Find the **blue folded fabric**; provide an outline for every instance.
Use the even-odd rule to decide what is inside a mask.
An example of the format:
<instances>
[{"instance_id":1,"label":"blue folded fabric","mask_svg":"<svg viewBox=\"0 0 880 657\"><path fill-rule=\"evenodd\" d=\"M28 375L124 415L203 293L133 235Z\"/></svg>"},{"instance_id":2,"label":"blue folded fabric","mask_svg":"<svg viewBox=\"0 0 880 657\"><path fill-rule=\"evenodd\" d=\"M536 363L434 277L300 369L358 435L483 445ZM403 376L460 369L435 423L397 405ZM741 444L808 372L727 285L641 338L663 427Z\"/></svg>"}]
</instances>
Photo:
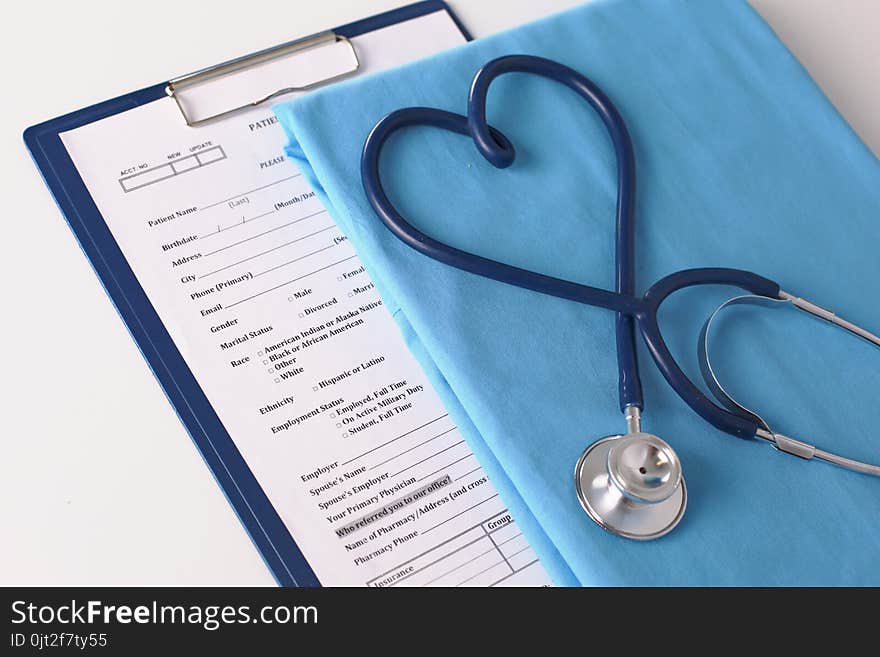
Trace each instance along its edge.
<instances>
[{"instance_id":1,"label":"blue folded fabric","mask_svg":"<svg viewBox=\"0 0 880 657\"><path fill-rule=\"evenodd\" d=\"M674 532L652 543L635 543L607 534L589 520L578 504L573 483L574 464L589 442L624 429L616 398L617 374L612 313L500 284L441 265L406 248L384 228L371 209L361 187L359 158L366 135L378 119L401 106L425 105L465 113L468 86L477 68L494 57L522 52L555 59L591 77L618 105L632 135L637 161L637 251L639 292L670 271L696 266L724 266L752 270L875 331L880 329L880 166L766 24L745 2L606 1L583 6L388 72L329 87L274 108L291 139L288 152L311 178L331 212L357 249L410 347L558 584L595 585L761 585L880 584L880 480L778 453L761 441L745 441L721 434L692 413L667 385L640 344L645 398L644 429L669 440L682 458L690 499L685 519ZM468 139L426 127L395 135L383 154L383 182L400 211L424 232L466 250L555 276L613 289L613 216L617 186L613 150L599 118L574 93L548 80L514 73L493 83L488 102L488 120L512 140L519 156L509 169L497 170L484 161ZM856 458L880 460L879 355L873 347L793 310L733 309L718 329L716 366L728 388L779 431ZM695 348L701 325L716 304L736 291L711 287L679 292L661 312L661 327L675 356L695 382L700 380Z\"/></svg>"}]
</instances>

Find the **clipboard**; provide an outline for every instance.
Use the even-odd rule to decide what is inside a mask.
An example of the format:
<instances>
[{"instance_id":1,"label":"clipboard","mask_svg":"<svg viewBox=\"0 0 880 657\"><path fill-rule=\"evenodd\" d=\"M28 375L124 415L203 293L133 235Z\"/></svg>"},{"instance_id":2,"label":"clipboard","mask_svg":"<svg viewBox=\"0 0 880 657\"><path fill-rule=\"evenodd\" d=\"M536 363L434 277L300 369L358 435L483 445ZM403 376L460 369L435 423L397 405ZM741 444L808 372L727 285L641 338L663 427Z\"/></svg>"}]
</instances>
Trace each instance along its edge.
<instances>
[{"instance_id":1,"label":"clipboard","mask_svg":"<svg viewBox=\"0 0 880 657\"><path fill-rule=\"evenodd\" d=\"M321 584L224 427L163 324L105 222L61 140L62 133L168 96L174 97L186 125L195 126L261 104L292 91L304 91L355 74L360 66L356 49L347 39L395 24L444 10L468 41L472 38L443 0L425 0L248 55L120 96L30 127L24 133L24 141L46 183L90 263L193 441L280 586L320 586ZM186 92L208 80L217 80L279 58L292 57L335 42L350 48L351 65L331 77L295 87L275 89L205 116L195 116L186 101Z\"/></svg>"}]
</instances>

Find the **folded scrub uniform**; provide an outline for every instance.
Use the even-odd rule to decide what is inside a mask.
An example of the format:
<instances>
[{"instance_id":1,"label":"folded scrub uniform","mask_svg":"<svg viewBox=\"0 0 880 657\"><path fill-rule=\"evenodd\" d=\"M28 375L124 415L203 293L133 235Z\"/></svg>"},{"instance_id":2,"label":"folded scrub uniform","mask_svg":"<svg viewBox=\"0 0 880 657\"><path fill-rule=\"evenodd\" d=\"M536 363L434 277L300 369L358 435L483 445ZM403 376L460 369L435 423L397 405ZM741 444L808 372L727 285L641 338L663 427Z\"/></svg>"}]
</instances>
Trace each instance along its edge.
<instances>
[{"instance_id":1,"label":"folded scrub uniform","mask_svg":"<svg viewBox=\"0 0 880 657\"><path fill-rule=\"evenodd\" d=\"M768 451L766 441L732 439L696 417L651 366L641 368L645 405L644 430L663 436L676 449L687 477L688 512L674 531L653 542L634 542L601 530L582 511L573 483L574 465L588 444L619 427L615 320L604 310L503 284L437 263L403 244L378 219L361 185L361 150L375 122L400 107L425 106L466 114L468 86L481 65L502 55L525 54L553 59L587 76L612 99L630 130L636 165L636 280L647 284L679 269L710 266L756 271L866 326L880 326L876 304L864 303L880 289L880 165L758 15L743 1L712 2L601 0L397 69L330 87L274 107L291 140L286 150L310 178L333 216L351 240L420 364L556 582L568 585L878 584L880 480ZM384 187L402 215L427 234L469 252L552 276L609 289L614 287L614 221L618 183L614 149L601 120L576 94L549 79L511 73L495 80L488 96L487 120L515 144L517 156L510 168L496 169L481 156L469 138L433 128L410 128L396 133L384 148L380 170ZM715 328L713 362L732 396L790 433L861 460L876 461L880 359L874 348L804 314L736 307ZM701 380L696 347L703 322L732 292L730 287L712 286L677 292L662 307L658 320L670 351L691 380Z\"/></svg>"}]
</instances>

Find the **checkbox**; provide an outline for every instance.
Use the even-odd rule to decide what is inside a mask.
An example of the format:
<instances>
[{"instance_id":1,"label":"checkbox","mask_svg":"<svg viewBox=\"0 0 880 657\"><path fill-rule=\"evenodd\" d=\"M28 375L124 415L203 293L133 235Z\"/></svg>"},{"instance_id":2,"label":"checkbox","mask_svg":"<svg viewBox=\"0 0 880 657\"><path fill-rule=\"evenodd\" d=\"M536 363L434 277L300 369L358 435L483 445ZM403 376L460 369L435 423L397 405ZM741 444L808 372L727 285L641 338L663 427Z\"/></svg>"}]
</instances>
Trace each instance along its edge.
<instances>
[{"instance_id":1,"label":"checkbox","mask_svg":"<svg viewBox=\"0 0 880 657\"><path fill-rule=\"evenodd\" d=\"M298 317L301 318L305 317L304 316L304 314L302 313L298 313Z\"/></svg>"},{"instance_id":2,"label":"checkbox","mask_svg":"<svg viewBox=\"0 0 880 657\"><path fill-rule=\"evenodd\" d=\"M269 363L269 361L267 360L263 360L263 364L266 365L270 364Z\"/></svg>"},{"instance_id":3,"label":"checkbox","mask_svg":"<svg viewBox=\"0 0 880 657\"><path fill-rule=\"evenodd\" d=\"M258 356L263 356L264 354L265 353L261 350L257 352Z\"/></svg>"},{"instance_id":4,"label":"checkbox","mask_svg":"<svg viewBox=\"0 0 880 657\"><path fill-rule=\"evenodd\" d=\"M280 383L280 378L277 378L277 376L274 380L275 383Z\"/></svg>"},{"instance_id":5,"label":"checkbox","mask_svg":"<svg viewBox=\"0 0 880 657\"><path fill-rule=\"evenodd\" d=\"M336 413L331 411L330 416L331 419L336 417Z\"/></svg>"},{"instance_id":6,"label":"checkbox","mask_svg":"<svg viewBox=\"0 0 880 657\"><path fill-rule=\"evenodd\" d=\"M289 302L293 302L294 300L295 299L291 296L289 296L288 299Z\"/></svg>"},{"instance_id":7,"label":"checkbox","mask_svg":"<svg viewBox=\"0 0 880 657\"><path fill-rule=\"evenodd\" d=\"M274 371L274 369L273 368L269 368L266 370L270 373L273 373Z\"/></svg>"},{"instance_id":8,"label":"checkbox","mask_svg":"<svg viewBox=\"0 0 880 657\"><path fill-rule=\"evenodd\" d=\"M312 387L313 391L318 391L318 387L316 386L314 386Z\"/></svg>"},{"instance_id":9,"label":"checkbox","mask_svg":"<svg viewBox=\"0 0 880 657\"><path fill-rule=\"evenodd\" d=\"M349 292L348 295L349 299L350 298L354 297L354 293L353 292Z\"/></svg>"},{"instance_id":10,"label":"checkbox","mask_svg":"<svg viewBox=\"0 0 880 657\"><path fill-rule=\"evenodd\" d=\"M342 281L343 279L343 277L341 276L337 276L337 281Z\"/></svg>"},{"instance_id":11,"label":"checkbox","mask_svg":"<svg viewBox=\"0 0 880 657\"><path fill-rule=\"evenodd\" d=\"M342 435L343 438L346 438L350 436L349 432L345 431Z\"/></svg>"},{"instance_id":12,"label":"checkbox","mask_svg":"<svg viewBox=\"0 0 880 657\"><path fill-rule=\"evenodd\" d=\"M337 423L336 426L337 428L341 428L342 426L342 424L341 423Z\"/></svg>"}]
</instances>

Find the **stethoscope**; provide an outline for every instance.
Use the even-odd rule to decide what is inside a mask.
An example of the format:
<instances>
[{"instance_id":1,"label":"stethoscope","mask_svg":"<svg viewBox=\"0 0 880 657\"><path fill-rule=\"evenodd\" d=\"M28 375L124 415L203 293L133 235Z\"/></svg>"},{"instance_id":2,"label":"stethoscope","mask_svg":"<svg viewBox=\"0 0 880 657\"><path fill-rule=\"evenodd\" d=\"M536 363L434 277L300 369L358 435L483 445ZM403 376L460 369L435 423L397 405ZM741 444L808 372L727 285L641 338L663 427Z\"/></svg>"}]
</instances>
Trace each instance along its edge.
<instances>
[{"instance_id":1,"label":"stethoscope","mask_svg":"<svg viewBox=\"0 0 880 657\"><path fill-rule=\"evenodd\" d=\"M654 283L641 298L635 297L634 227L635 163L631 140L621 115L603 91L577 71L545 58L515 54L492 60L477 72L470 88L467 116L427 107L409 107L392 112L377 123L366 140L362 156L362 180L368 200L387 228L407 245L430 258L471 273L544 294L615 311L620 407L626 419L626 433L604 437L588 447L575 465L575 482L578 499L588 515L603 528L628 539L647 540L665 535L679 523L687 504L687 492L680 461L674 449L660 437L641 431L642 394L635 344L636 325L659 371L683 401L715 428L740 438L762 438L781 451L806 459L816 458L866 474L880 476L880 467L842 457L771 430L762 418L734 400L720 384L709 359L709 340L714 320L723 309L742 303L794 306L880 346L880 338L838 317L831 312L782 290L778 284L751 272L727 268L701 268L677 271ZM558 81L584 98L601 117L615 147L618 173L616 224L616 292L548 276L485 258L438 241L416 229L396 210L384 191L379 172L381 147L392 133L407 126L433 126L472 137L478 151L493 165L503 169L514 162L515 150L509 139L486 122L486 97L492 80L508 72L531 73ZM687 287L718 284L735 286L748 292L725 303L714 312L703 328L700 349L701 370L718 404L709 399L682 371L665 343L657 321L658 307L673 293Z\"/></svg>"}]
</instances>

